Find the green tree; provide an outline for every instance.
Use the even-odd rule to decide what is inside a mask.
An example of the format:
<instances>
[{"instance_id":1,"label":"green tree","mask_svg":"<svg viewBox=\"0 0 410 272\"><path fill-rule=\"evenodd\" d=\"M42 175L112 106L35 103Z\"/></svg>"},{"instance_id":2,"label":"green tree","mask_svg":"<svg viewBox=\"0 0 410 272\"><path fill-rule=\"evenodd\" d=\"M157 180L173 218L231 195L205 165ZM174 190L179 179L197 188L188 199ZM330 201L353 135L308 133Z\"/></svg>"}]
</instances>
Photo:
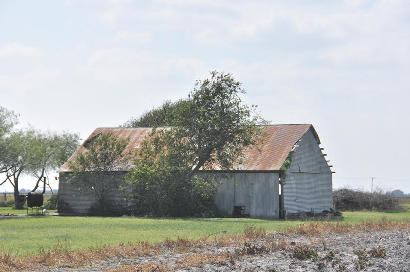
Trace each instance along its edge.
<instances>
[{"instance_id":1,"label":"green tree","mask_svg":"<svg viewBox=\"0 0 410 272\"><path fill-rule=\"evenodd\" d=\"M143 114L141 117L132 119L123 125L125 127L163 127L174 126L177 119L178 119L179 109L184 106L188 102L185 100L180 100L176 102L166 101L159 108L153 109Z\"/></svg>"},{"instance_id":2,"label":"green tree","mask_svg":"<svg viewBox=\"0 0 410 272\"><path fill-rule=\"evenodd\" d=\"M4 159L6 155L7 148L6 147L5 139L12 129L17 122L17 117L15 113L4 108L0 106L0 174L3 173L7 172L8 169L8 165L4 164Z\"/></svg>"},{"instance_id":3,"label":"green tree","mask_svg":"<svg viewBox=\"0 0 410 272\"><path fill-rule=\"evenodd\" d=\"M31 155L30 150L32 146L32 141L33 139L31 135L25 131L18 131L10 134L7 138L3 139L3 144L4 148L1 159L2 160L2 164L6 170L4 173L6 178L0 183L0 186L7 182L8 182L12 185L14 190L14 194L15 208L20 209L24 203L20 197L19 188L19 184L20 178L24 173L24 171L30 169L33 161L32 153Z\"/></svg>"},{"instance_id":4,"label":"green tree","mask_svg":"<svg viewBox=\"0 0 410 272\"><path fill-rule=\"evenodd\" d=\"M0 185L8 182L13 186L15 203L15 208L21 208L24 203L20 197L19 186L21 176L26 175L34 176L37 180L32 191L34 191L39 187L40 183L49 171L56 170L74 151L77 148L79 139L77 134L64 133L60 134L54 133L42 133L33 129L12 131L2 142L4 149L0 161L6 171L4 171L5 177Z\"/></svg>"},{"instance_id":5,"label":"green tree","mask_svg":"<svg viewBox=\"0 0 410 272\"><path fill-rule=\"evenodd\" d=\"M55 133L44 133L36 132L30 152L32 152L33 159L32 160L32 164L30 168L31 172L31 175L38 179L32 191L33 193L39 186L42 179L51 171L53 171L60 167L75 151L79 144L79 135L65 132L59 134Z\"/></svg>"},{"instance_id":6,"label":"green tree","mask_svg":"<svg viewBox=\"0 0 410 272\"><path fill-rule=\"evenodd\" d=\"M135 199L137 203L136 208L137 212L158 215L169 215L173 216L196 215L205 213L211 209L217 185L209 175L200 174L199 170L230 169L239 162L243 149L255 143L260 133L258 125L264 121L255 112L255 108L245 105L242 100L241 95L245 93L240 82L236 81L231 74L212 72L210 78L197 82L194 89L183 102L174 107L173 112L172 128L154 130L139 150L135 162L135 167L126 178L128 184L132 185Z\"/></svg>"},{"instance_id":7,"label":"green tree","mask_svg":"<svg viewBox=\"0 0 410 272\"><path fill-rule=\"evenodd\" d=\"M14 112L10 111L5 108L0 106L0 137L4 137L6 134L10 132L13 127L17 122L17 116Z\"/></svg>"},{"instance_id":8,"label":"green tree","mask_svg":"<svg viewBox=\"0 0 410 272\"><path fill-rule=\"evenodd\" d=\"M93 138L87 143L85 143L86 151L84 152L80 152L74 159L69 166L72 172L72 176L70 182L77 185L80 189L93 192L98 202L98 206L95 211L104 213L109 212L110 206L106 199L106 194L113 186L110 176L113 171L122 170L127 164L129 160L128 154L126 152L126 147L128 143L128 139L121 139L109 133L100 134Z\"/></svg>"}]
</instances>

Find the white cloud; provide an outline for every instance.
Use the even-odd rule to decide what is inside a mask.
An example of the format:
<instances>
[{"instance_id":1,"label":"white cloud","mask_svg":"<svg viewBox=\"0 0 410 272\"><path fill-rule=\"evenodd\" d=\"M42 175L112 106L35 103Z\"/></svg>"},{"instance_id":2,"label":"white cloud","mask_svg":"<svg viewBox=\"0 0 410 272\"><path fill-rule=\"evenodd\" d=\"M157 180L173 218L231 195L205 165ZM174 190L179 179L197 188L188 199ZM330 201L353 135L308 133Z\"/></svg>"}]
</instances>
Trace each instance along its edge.
<instances>
[{"instance_id":1,"label":"white cloud","mask_svg":"<svg viewBox=\"0 0 410 272\"><path fill-rule=\"evenodd\" d=\"M109 82L113 84L124 82L131 82L147 80L157 80L172 75L185 75L187 74L194 75L195 71L202 70L203 64L201 60L193 58L175 57L160 57L148 52L138 52L130 49L122 48L111 48L107 49L102 49L97 51L88 59L87 64L82 70L85 75L90 75L96 80Z\"/></svg>"},{"instance_id":2,"label":"white cloud","mask_svg":"<svg viewBox=\"0 0 410 272\"><path fill-rule=\"evenodd\" d=\"M36 69L31 71L16 75L0 75L0 86L2 86L3 92L9 93L9 94L13 93L19 97L24 98L28 93L33 92L37 92L41 91L44 92L47 88L49 82L53 82L57 77L61 75L59 70L52 69L43 67L37 67Z\"/></svg>"},{"instance_id":3,"label":"white cloud","mask_svg":"<svg viewBox=\"0 0 410 272\"><path fill-rule=\"evenodd\" d=\"M118 40L128 40L142 43L146 43L151 41L152 39L152 34L148 32L141 32L123 31L119 31L118 33L117 31L116 38Z\"/></svg>"},{"instance_id":4,"label":"white cloud","mask_svg":"<svg viewBox=\"0 0 410 272\"><path fill-rule=\"evenodd\" d=\"M9 43L0 47L0 58L13 57L37 57L42 56L42 52L40 49L22 44L20 43Z\"/></svg>"},{"instance_id":5,"label":"white cloud","mask_svg":"<svg viewBox=\"0 0 410 272\"><path fill-rule=\"evenodd\" d=\"M117 23L118 13L116 10L108 10L104 12L103 12L101 16L101 21L106 24L109 25L115 25Z\"/></svg>"}]
</instances>

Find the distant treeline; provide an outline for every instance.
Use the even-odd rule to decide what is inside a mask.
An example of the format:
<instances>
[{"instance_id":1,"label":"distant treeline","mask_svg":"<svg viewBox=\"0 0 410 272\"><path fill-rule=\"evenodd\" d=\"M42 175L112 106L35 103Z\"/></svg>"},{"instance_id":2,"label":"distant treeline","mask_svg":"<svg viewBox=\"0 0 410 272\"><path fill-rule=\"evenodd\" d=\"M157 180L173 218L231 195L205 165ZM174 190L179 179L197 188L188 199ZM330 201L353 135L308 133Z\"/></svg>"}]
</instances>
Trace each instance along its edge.
<instances>
[{"instance_id":1,"label":"distant treeline","mask_svg":"<svg viewBox=\"0 0 410 272\"><path fill-rule=\"evenodd\" d=\"M333 198L335 209L343 211L350 210L375 210L379 211L396 210L400 209L399 201L398 197L391 194L380 191L373 192L373 193L350 189L339 189L333 192Z\"/></svg>"}]
</instances>

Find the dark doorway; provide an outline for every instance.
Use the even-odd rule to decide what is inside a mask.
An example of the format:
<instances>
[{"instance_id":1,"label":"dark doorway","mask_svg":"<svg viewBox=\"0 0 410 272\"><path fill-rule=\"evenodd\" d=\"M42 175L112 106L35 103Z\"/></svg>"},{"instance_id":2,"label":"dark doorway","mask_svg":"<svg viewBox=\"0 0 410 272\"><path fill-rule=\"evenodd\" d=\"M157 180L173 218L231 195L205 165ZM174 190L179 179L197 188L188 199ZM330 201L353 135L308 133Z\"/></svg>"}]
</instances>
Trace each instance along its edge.
<instances>
[{"instance_id":1,"label":"dark doorway","mask_svg":"<svg viewBox=\"0 0 410 272\"><path fill-rule=\"evenodd\" d=\"M284 201L283 192L283 188L281 178L279 178L279 217L280 219L284 219L285 218Z\"/></svg>"}]
</instances>

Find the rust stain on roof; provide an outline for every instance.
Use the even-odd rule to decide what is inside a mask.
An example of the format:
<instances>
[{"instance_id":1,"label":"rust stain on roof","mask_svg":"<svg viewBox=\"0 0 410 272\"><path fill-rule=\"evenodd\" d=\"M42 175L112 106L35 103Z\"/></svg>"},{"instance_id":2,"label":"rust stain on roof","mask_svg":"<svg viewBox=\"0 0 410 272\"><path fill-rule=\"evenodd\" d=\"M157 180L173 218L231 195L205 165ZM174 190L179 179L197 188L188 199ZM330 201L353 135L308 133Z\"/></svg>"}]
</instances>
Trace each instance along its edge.
<instances>
[{"instance_id":1,"label":"rust stain on roof","mask_svg":"<svg viewBox=\"0 0 410 272\"><path fill-rule=\"evenodd\" d=\"M234 169L248 171L273 171L280 170L289 153L297 142L301 139L304 134L311 129L319 144L320 141L315 130L311 124L287 124L283 125L268 125L262 127L262 138L257 145L251 147L244 150L242 163L234 166ZM114 136L124 139L129 139L129 142L123 154L128 154L139 147L147 135L151 132L152 128L96 128L93 132L60 169L60 173L70 171L69 166L69 162L74 160L77 154L86 150L84 143L86 143L96 136L100 134L110 133ZM132 167L131 160L127 166L121 167L120 171L127 171Z\"/></svg>"},{"instance_id":2,"label":"rust stain on roof","mask_svg":"<svg viewBox=\"0 0 410 272\"><path fill-rule=\"evenodd\" d=\"M300 125L271 125L263 127L262 136L260 143L245 150L243 154L243 164L236 167L235 168L239 170L258 171L271 171L280 170L289 153L295 145L310 128L314 129L313 126L309 124L304 124Z\"/></svg>"}]
</instances>

